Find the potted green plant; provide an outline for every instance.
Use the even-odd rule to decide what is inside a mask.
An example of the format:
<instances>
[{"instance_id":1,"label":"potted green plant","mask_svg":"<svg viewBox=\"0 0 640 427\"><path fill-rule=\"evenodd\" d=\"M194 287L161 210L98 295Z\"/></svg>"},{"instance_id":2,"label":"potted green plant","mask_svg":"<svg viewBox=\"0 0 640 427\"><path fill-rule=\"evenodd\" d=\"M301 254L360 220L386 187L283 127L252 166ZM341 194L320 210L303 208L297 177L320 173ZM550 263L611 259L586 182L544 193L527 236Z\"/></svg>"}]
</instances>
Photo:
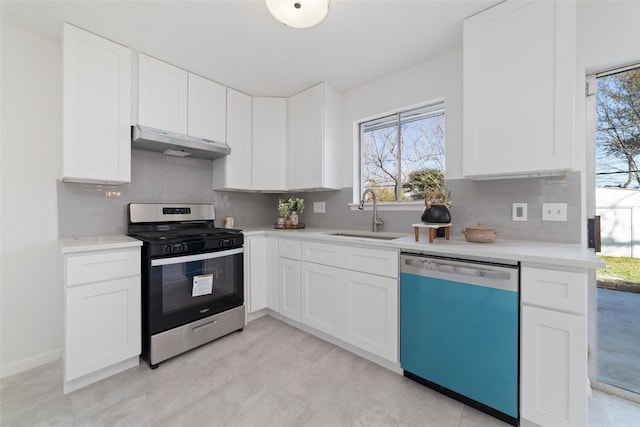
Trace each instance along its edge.
<instances>
[{"instance_id":1,"label":"potted green plant","mask_svg":"<svg viewBox=\"0 0 640 427\"><path fill-rule=\"evenodd\" d=\"M284 226L286 217L289 213L291 209L290 208L290 204L289 199L279 199L278 210L278 212L279 216L277 220L277 225L280 226Z\"/></svg>"},{"instance_id":2,"label":"potted green plant","mask_svg":"<svg viewBox=\"0 0 640 427\"><path fill-rule=\"evenodd\" d=\"M289 216L291 220L291 224L296 227L299 223L299 216L304 210L305 205L304 204L304 199L300 198L292 198L288 199L290 211Z\"/></svg>"}]
</instances>

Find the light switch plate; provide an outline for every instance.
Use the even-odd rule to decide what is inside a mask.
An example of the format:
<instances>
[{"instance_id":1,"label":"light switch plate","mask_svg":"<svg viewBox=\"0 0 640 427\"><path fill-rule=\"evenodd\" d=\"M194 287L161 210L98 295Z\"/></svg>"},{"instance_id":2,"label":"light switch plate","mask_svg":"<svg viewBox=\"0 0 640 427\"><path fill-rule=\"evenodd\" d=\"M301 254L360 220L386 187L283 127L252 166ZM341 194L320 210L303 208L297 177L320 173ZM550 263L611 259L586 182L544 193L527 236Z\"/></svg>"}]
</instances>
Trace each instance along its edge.
<instances>
[{"instance_id":1,"label":"light switch plate","mask_svg":"<svg viewBox=\"0 0 640 427\"><path fill-rule=\"evenodd\" d=\"M542 208L542 221L567 221L567 203L543 203Z\"/></svg>"},{"instance_id":2,"label":"light switch plate","mask_svg":"<svg viewBox=\"0 0 640 427\"><path fill-rule=\"evenodd\" d=\"M527 203L513 203L512 206L512 221L527 221Z\"/></svg>"},{"instance_id":3,"label":"light switch plate","mask_svg":"<svg viewBox=\"0 0 640 427\"><path fill-rule=\"evenodd\" d=\"M313 212L316 213L325 213L325 202L314 202L313 205Z\"/></svg>"}]
</instances>

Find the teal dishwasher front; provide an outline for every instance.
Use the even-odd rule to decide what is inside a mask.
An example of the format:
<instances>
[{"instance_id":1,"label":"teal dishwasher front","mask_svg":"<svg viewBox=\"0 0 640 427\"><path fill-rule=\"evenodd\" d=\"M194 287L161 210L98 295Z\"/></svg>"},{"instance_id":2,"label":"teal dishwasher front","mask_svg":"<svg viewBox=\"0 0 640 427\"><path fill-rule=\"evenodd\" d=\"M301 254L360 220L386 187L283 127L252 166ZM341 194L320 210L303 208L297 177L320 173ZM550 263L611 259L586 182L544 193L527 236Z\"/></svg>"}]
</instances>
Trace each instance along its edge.
<instances>
[{"instance_id":1,"label":"teal dishwasher front","mask_svg":"<svg viewBox=\"0 0 640 427\"><path fill-rule=\"evenodd\" d=\"M518 265L455 259L404 253L401 257L400 302L400 361L405 376L513 425L519 425L519 407L518 366L519 328Z\"/></svg>"}]
</instances>

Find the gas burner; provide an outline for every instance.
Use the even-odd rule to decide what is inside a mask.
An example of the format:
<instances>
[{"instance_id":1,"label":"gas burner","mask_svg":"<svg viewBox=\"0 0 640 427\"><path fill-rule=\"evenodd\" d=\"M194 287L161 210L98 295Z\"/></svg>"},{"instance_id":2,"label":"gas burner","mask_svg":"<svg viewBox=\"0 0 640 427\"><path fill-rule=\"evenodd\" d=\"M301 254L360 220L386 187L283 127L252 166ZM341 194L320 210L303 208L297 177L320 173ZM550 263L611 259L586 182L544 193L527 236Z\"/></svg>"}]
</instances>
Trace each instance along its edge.
<instances>
[{"instance_id":1,"label":"gas burner","mask_svg":"<svg viewBox=\"0 0 640 427\"><path fill-rule=\"evenodd\" d=\"M224 248L241 247L243 243L243 238L241 230L215 227L215 213L213 205L144 204L129 204L129 216L128 235L143 241L145 246L149 246L153 254L161 255L195 252L214 248L219 249Z\"/></svg>"}]
</instances>

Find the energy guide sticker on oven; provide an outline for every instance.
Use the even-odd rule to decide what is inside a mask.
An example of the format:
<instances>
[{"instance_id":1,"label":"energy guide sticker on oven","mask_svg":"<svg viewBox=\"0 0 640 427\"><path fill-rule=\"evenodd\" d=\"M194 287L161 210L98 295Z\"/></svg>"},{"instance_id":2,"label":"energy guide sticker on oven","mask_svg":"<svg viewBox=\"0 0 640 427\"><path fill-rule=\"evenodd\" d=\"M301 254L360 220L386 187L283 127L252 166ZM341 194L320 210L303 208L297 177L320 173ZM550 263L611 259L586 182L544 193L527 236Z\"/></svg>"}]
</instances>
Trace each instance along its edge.
<instances>
[{"instance_id":1,"label":"energy guide sticker on oven","mask_svg":"<svg viewBox=\"0 0 640 427\"><path fill-rule=\"evenodd\" d=\"M202 275L197 275L193 277L192 297L195 297L204 295L208 295L212 293L213 279L213 274L206 274Z\"/></svg>"}]
</instances>

